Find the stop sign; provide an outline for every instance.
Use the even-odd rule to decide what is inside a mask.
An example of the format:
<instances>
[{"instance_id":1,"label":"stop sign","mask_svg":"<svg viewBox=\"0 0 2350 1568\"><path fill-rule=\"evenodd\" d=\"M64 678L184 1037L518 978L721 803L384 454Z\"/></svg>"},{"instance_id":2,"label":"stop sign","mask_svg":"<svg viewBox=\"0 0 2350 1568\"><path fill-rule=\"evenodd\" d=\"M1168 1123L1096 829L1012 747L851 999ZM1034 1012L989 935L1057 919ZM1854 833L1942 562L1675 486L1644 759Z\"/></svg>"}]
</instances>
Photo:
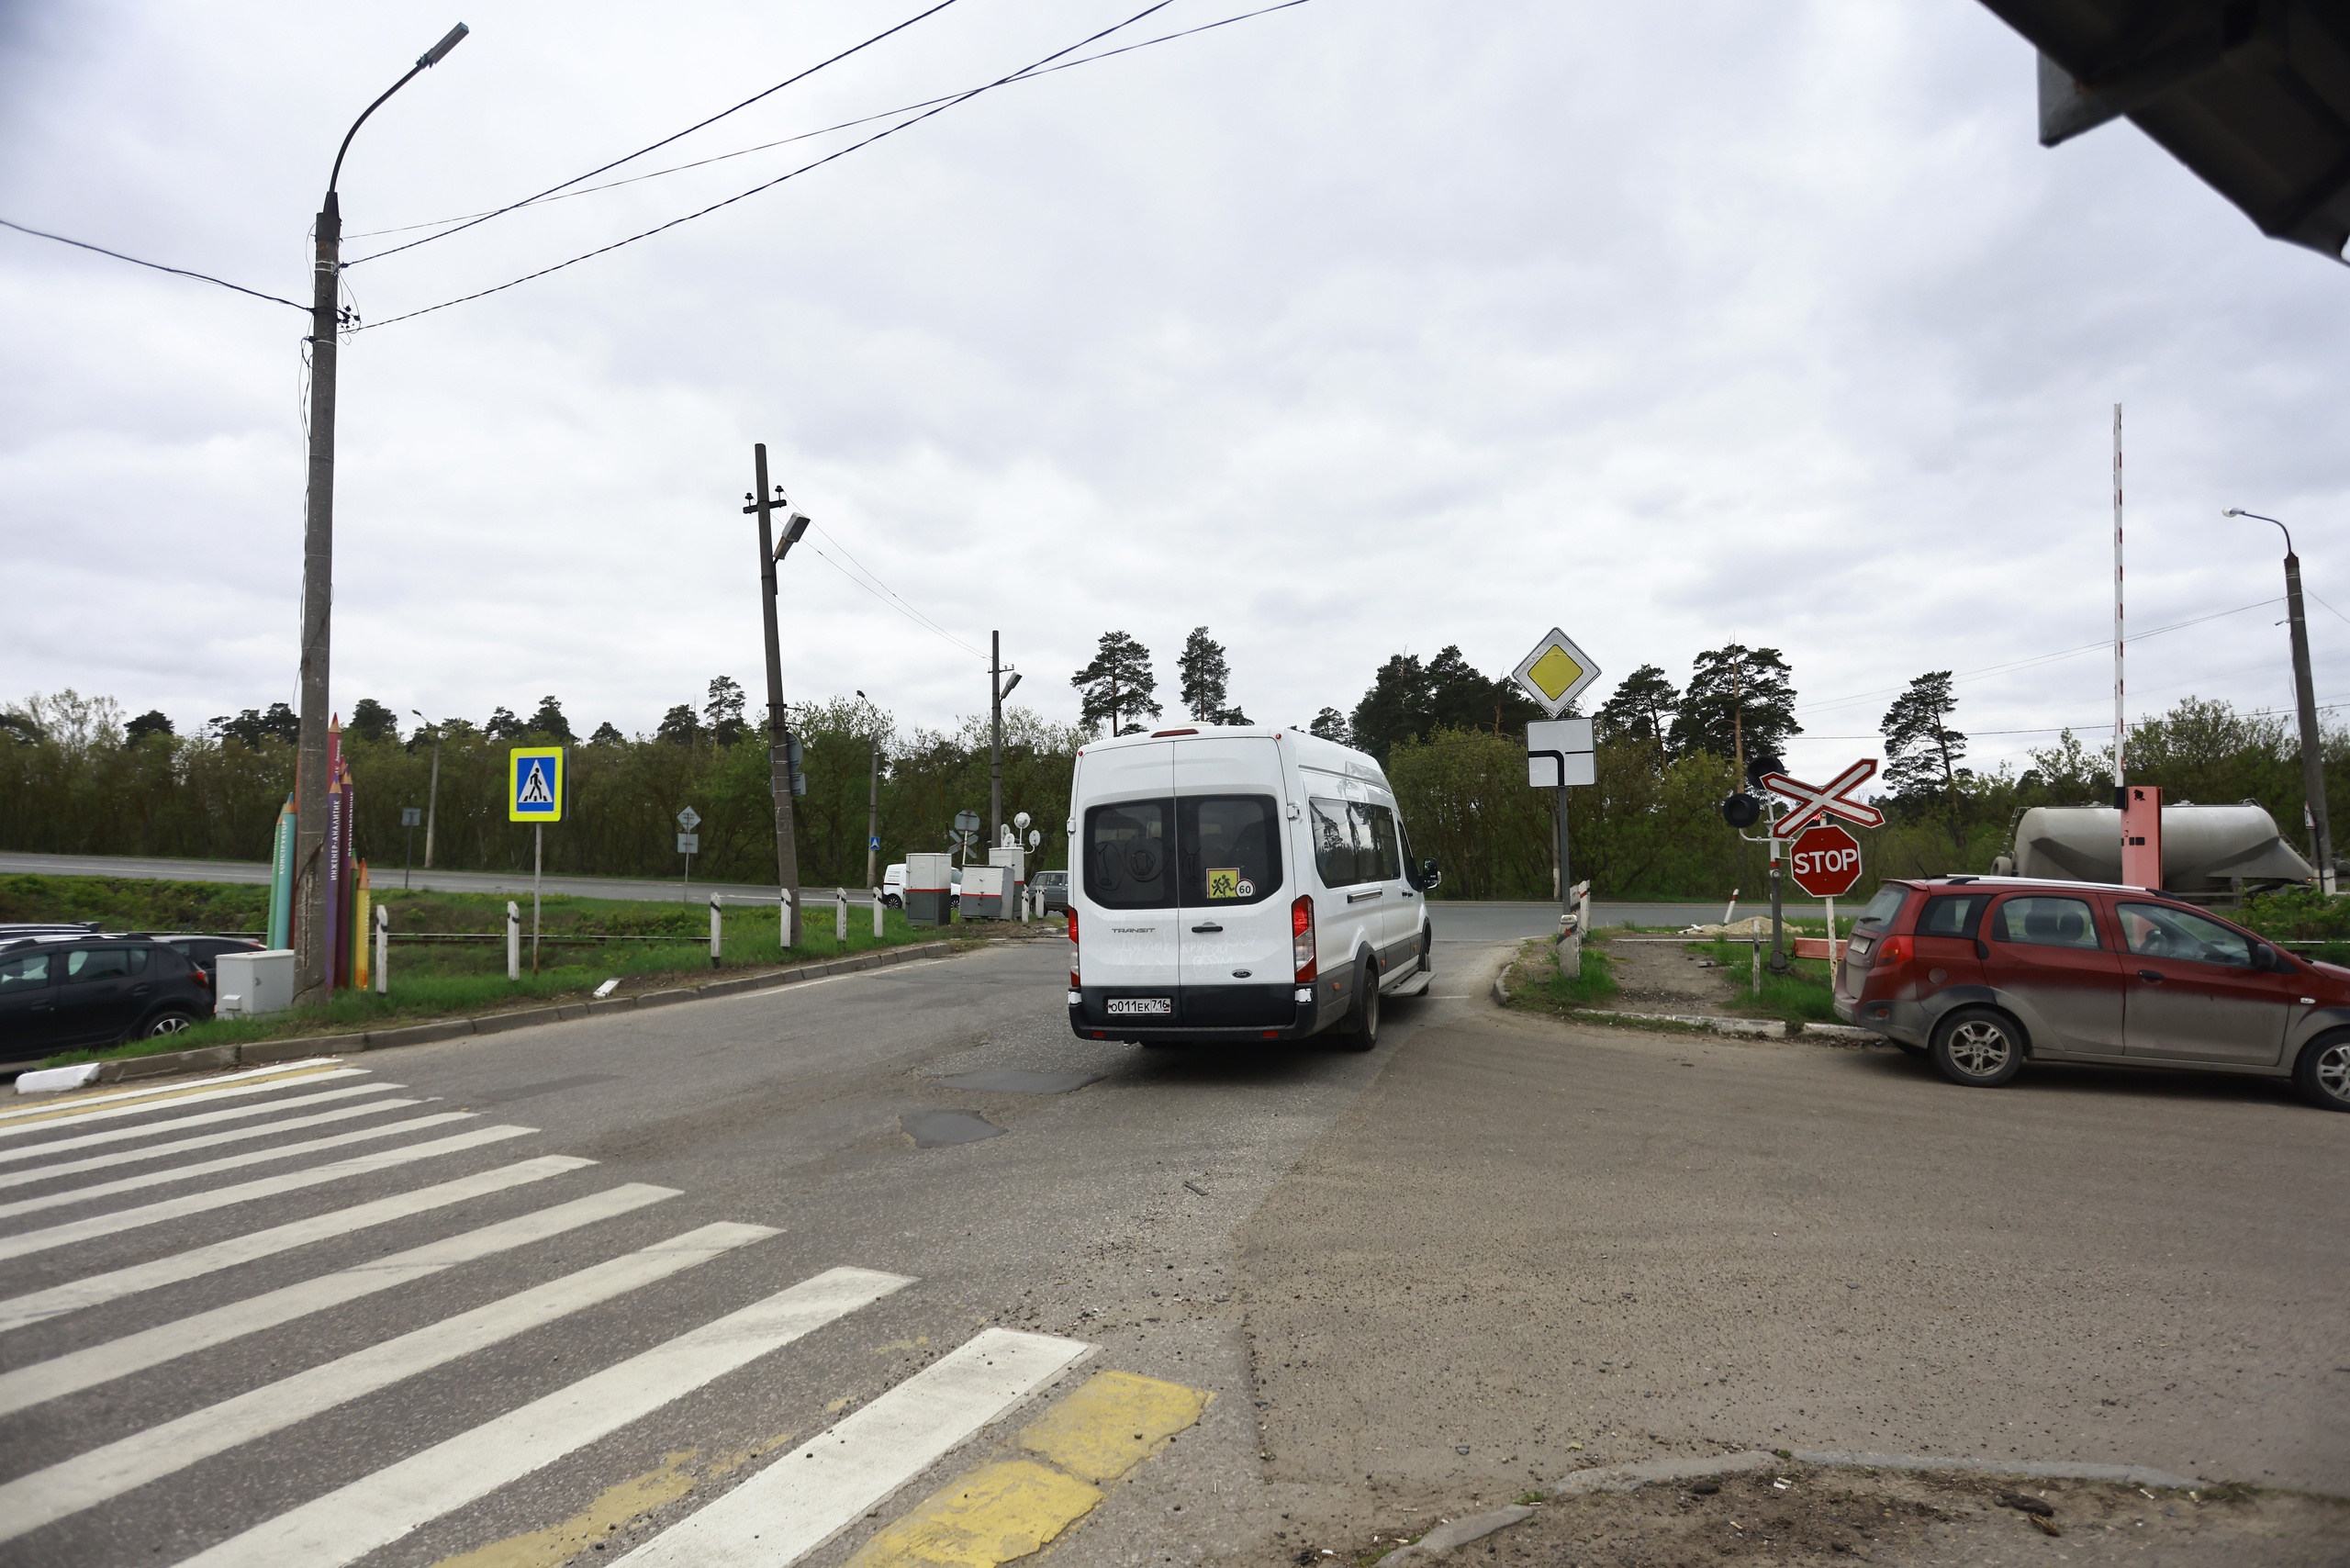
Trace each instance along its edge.
<instances>
[{"instance_id":1,"label":"stop sign","mask_svg":"<svg viewBox=\"0 0 2350 1568\"><path fill-rule=\"evenodd\" d=\"M1860 878L1862 866L1859 843L1841 826L1824 824L1807 829L1792 843L1791 869L1793 879L1804 891L1815 897L1832 898L1846 894Z\"/></svg>"}]
</instances>

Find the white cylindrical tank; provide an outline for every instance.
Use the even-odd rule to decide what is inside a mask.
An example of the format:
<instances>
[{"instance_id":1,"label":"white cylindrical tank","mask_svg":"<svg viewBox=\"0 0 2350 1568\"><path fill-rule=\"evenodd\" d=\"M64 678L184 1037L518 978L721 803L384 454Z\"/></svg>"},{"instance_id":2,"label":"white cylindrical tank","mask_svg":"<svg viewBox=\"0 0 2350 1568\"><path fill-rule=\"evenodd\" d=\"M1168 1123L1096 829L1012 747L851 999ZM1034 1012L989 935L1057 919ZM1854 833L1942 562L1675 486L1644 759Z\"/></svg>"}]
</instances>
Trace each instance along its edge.
<instances>
[{"instance_id":1,"label":"white cylindrical tank","mask_svg":"<svg viewBox=\"0 0 2350 1568\"><path fill-rule=\"evenodd\" d=\"M2236 879L2257 882L2302 881L2315 877L2315 869L2282 837L2271 815L2261 806L2248 803L2234 805L2165 805L2162 810L2164 885L2173 892L2225 892ZM2016 876L2111 883L2121 879L2120 811L2109 807L2039 807L2025 812L2017 823L2013 855Z\"/></svg>"}]
</instances>

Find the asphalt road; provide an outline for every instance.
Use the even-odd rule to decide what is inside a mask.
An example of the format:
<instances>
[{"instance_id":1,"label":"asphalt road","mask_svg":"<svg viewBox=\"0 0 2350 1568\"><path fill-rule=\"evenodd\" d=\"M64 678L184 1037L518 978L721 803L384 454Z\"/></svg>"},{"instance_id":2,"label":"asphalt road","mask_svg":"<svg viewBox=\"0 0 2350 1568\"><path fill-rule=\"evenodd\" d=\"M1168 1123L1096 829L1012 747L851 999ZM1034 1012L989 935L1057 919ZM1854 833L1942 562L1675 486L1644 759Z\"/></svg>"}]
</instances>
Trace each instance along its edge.
<instances>
[{"instance_id":1,"label":"asphalt road","mask_svg":"<svg viewBox=\"0 0 2350 1568\"><path fill-rule=\"evenodd\" d=\"M342 1069L163 1099L0 1106L0 1560L49 1564L617 1562L912 1562L916 1500L995 1495L1029 1524L1098 1481L1101 1502L1054 1547L1065 1564L1288 1562L1301 1520L1447 1503L1584 1461L1705 1443L1921 1444L2049 1460L2117 1455L2215 1474L2350 1490L2340 1231L2295 1202L2341 1166L2350 1120L2300 1109L2265 1087L2143 1088L2082 1077L1988 1095L1941 1090L1887 1054L1581 1035L1494 1013L1482 989L1502 950L1447 926L1430 997L1393 1006L1379 1050L1146 1051L1072 1039L1059 1010L1061 947L1046 939L739 997L358 1057ZM739 1559L679 1529L758 1534Z\"/></svg>"}]
</instances>

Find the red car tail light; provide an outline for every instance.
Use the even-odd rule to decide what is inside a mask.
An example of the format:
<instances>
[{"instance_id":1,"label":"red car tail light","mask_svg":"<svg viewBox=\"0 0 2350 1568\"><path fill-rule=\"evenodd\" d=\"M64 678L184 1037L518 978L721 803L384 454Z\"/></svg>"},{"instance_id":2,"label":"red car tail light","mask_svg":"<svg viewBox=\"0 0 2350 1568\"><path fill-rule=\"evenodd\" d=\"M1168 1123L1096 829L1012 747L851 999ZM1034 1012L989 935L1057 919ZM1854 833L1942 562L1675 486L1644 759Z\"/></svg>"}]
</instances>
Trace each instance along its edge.
<instances>
[{"instance_id":1,"label":"red car tail light","mask_svg":"<svg viewBox=\"0 0 2350 1568\"><path fill-rule=\"evenodd\" d=\"M1882 969L1907 963L1912 956L1912 946L1909 937L1903 935L1895 935L1884 938L1876 952L1871 967Z\"/></svg>"},{"instance_id":2,"label":"red car tail light","mask_svg":"<svg viewBox=\"0 0 2350 1568\"><path fill-rule=\"evenodd\" d=\"M1317 975L1317 950L1311 895L1301 895L1292 903L1292 914L1294 979L1298 984L1314 982Z\"/></svg>"},{"instance_id":3,"label":"red car tail light","mask_svg":"<svg viewBox=\"0 0 2350 1568\"><path fill-rule=\"evenodd\" d=\"M1072 905L1068 911L1068 933L1070 945L1069 986L1072 991L1080 987L1080 968L1079 955L1079 923L1077 912Z\"/></svg>"}]
</instances>

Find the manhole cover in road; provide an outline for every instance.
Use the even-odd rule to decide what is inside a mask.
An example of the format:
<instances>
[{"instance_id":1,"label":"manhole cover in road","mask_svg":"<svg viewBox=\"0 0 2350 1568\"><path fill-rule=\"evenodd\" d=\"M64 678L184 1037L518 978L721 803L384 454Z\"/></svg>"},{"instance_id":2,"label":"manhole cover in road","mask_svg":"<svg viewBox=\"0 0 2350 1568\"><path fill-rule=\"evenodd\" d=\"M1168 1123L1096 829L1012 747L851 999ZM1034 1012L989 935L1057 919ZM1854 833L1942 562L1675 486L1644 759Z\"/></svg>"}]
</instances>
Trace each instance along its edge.
<instances>
[{"instance_id":1,"label":"manhole cover in road","mask_svg":"<svg viewBox=\"0 0 2350 1568\"><path fill-rule=\"evenodd\" d=\"M1029 1094L1057 1094L1071 1092L1099 1080L1103 1074L1081 1072L1055 1072L1013 1069L992 1069L938 1080L946 1086L965 1091Z\"/></svg>"},{"instance_id":2,"label":"manhole cover in road","mask_svg":"<svg viewBox=\"0 0 2350 1568\"><path fill-rule=\"evenodd\" d=\"M901 1118L901 1129L923 1148L964 1144L999 1136L1003 1130L974 1114L958 1111L934 1111L903 1114Z\"/></svg>"}]
</instances>

